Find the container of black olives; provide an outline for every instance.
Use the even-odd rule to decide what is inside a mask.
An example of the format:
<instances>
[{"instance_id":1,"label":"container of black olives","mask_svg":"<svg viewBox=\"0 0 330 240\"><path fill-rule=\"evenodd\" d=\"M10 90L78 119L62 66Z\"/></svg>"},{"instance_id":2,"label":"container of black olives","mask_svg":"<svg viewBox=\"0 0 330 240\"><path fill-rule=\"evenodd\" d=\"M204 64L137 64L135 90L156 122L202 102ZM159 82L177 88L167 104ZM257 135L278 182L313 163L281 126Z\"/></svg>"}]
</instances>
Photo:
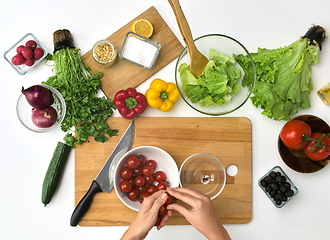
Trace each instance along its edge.
<instances>
[{"instance_id":1,"label":"container of black olives","mask_svg":"<svg viewBox=\"0 0 330 240\"><path fill-rule=\"evenodd\" d=\"M291 200L298 194L298 190L291 180L286 174L280 166L275 166L267 173L259 179L258 183L261 188L274 205L275 207L280 208L282 207Z\"/></svg>"}]
</instances>

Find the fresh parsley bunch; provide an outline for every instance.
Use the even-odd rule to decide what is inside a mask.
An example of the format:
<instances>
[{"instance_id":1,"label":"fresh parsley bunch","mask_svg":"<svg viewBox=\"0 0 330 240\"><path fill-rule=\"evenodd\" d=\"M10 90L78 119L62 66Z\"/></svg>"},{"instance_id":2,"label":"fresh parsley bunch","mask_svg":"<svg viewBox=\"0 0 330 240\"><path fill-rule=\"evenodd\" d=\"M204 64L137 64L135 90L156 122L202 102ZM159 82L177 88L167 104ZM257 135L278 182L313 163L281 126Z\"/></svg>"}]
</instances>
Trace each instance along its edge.
<instances>
[{"instance_id":1,"label":"fresh parsley bunch","mask_svg":"<svg viewBox=\"0 0 330 240\"><path fill-rule=\"evenodd\" d=\"M53 76L49 77L47 81L43 83L51 86L55 88L61 93L65 100L66 106L66 114L61 125L61 130L68 133L64 136L65 143L74 148L76 144L84 144L89 136L93 136L96 142L104 142L108 140L107 134L110 137L117 135L118 130L114 130L109 127L107 120L112 114L115 107L113 100L103 97L97 97L96 94L101 87L100 79L103 74L96 71L92 74L90 68L84 64L79 53L80 49L74 48L63 48L58 50L52 55L47 55L47 60L54 60L53 72ZM77 135L77 138L73 135L74 131Z\"/></svg>"}]
</instances>

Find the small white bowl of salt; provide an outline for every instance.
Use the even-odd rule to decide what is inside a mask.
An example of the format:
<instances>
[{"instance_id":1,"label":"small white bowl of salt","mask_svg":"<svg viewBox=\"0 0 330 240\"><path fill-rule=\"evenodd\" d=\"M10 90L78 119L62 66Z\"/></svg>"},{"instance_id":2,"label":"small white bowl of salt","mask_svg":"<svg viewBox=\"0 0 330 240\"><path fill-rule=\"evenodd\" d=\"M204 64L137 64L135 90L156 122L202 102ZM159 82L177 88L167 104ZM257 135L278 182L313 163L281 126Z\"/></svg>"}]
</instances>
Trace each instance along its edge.
<instances>
[{"instance_id":1,"label":"small white bowl of salt","mask_svg":"<svg viewBox=\"0 0 330 240\"><path fill-rule=\"evenodd\" d=\"M120 58L135 64L142 67L146 69L152 69L155 64L160 51L161 47L160 43L132 32L128 32L119 53Z\"/></svg>"}]
</instances>

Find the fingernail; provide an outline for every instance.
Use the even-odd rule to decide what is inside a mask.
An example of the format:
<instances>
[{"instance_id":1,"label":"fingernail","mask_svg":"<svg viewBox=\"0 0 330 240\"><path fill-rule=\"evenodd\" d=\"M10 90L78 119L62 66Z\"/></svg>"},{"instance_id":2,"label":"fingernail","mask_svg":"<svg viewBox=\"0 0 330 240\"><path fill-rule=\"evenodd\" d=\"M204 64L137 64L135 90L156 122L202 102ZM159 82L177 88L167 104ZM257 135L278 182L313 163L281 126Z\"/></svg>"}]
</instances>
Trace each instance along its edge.
<instances>
[{"instance_id":1,"label":"fingernail","mask_svg":"<svg viewBox=\"0 0 330 240\"><path fill-rule=\"evenodd\" d=\"M167 187L167 190L172 190L172 188L171 187Z\"/></svg>"},{"instance_id":2,"label":"fingernail","mask_svg":"<svg viewBox=\"0 0 330 240\"><path fill-rule=\"evenodd\" d=\"M167 194L166 193L162 193L161 195L161 199L163 199L163 200L167 198Z\"/></svg>"}]
</instances>

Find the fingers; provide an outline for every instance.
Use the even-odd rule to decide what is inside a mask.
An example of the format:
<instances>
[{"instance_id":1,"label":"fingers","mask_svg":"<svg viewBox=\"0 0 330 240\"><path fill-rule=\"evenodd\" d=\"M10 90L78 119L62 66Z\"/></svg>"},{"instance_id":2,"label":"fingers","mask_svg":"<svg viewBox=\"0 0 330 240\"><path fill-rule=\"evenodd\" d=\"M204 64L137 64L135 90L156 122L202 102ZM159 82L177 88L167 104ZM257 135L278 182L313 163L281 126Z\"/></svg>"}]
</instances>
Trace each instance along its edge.
<instances>
[{"instance_id":1,"label":"fingers","mask_svg":"<svg viewBox=\"0 0 330 240\"><path fill-rule=\"evenodd\" d=\"M161 191L163 192L159 192L162 194L157 194L155 197L154 194L149 197L154 197L154 200L155 198L152 208L151 206L151 211L155 212L159 213L158 212L160 208L166 201L168 197L168 196L165 191Z\"/></svg>"},{"instance_id":2,"label":"fingers","mask_svg":"<svg viewBox=\"0 0 330 240\"><path fill-rule=\"evenodd\" d=\"M169 216L172 216L172 210L174 210L178 212L187 219L188 217L189 219L190 211L186 209L186 208L179 204L175 203L172 204L168 205L167 208L169 210L168 213Z\"/></svg>"},{"instance_id":3,"label":"fingers","mask_svg":"<svg viewBox=\"0 0 330 240\"><path fill-rule=\"evenodd\" d=\"M168 188L167 191L168 193L177 199L178 199L188 204L193 207L196 202L196 199L201 199L205 197L204 195L196 190L187 188Z\"/></svg>"}]
</instances>

